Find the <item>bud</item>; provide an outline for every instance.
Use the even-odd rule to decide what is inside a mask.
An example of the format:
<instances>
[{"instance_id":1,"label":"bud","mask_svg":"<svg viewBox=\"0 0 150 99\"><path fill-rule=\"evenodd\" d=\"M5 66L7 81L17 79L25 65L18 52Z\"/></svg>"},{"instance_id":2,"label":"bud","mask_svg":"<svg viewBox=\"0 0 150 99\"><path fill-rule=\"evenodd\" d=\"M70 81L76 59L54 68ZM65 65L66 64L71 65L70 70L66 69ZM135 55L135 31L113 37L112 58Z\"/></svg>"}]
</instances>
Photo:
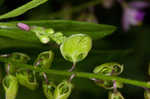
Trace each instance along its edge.
<instances>
[{"instance_id":1,"label":"bud","mask_svg":"<svg viewBox=\"0 0 150 99\"><path fill-rule=\"evenodd\" d=\"M50 38L54 40L59 46L61 44L65 41L66 37L60 32L56 32L56 33L50 36Z\"/></svg>"},{"instance_id":2,"label":"bud","mask_svg":"<svg viewBox=\"0 0 150 99\"><path fill-rule=\"evenodd\" d=\"M108 76L113 76L111 75L115 76L119 75L123 70L123 65L117 64L119 63L112 62L111 63L107 63L97 66L93 71L94 73ZM95 81L97 85L106 89L113 89L113 82L114 84L113 80L95 80ZM116 87L118 88L122 88L123 86L123 84L119 82L116 81Z\"/></svg>"},{"instance_id":3,"label":"bud","mask_svg":"<svg viewBox=\"0 0 150 99\"><path fill-rule=\"evenodd\" d=\"M60 83L56 88L54 92L54 99L68 99L69 95L70 96L72 89L72 84L71 83L67 81L64 81Z\"/></svg>"},{"instance_id":4,"label":"bud","mask_svg":"<svg viewBox=\"0 0 150 99\"><path fill-rule=\"evenodd\" d=\"M49 36L53 34L54 34L55 31L51 28L47 28L49 29L45 29L45 33L49 35Z\"/></svg>"},{"instance_id":5,"label":"bud","mask_svg":"<svg viewBox=\"0 0 150 99\"><path fill-rule=\"evenodd\" d=\"M47 38L49 37L42 35L44 36L40 36L39 40L40 38L40 40L43 44L47 44L50 40L50 38Z\"/></svg>"},{"instance_id":6,"label":"bud","mask_svg":"<svg viewBox=\"0 0 150 99\"><path fill-rule=\"evenodd\" d=\"M144 93L144 95L145 99L150 99L150 90L146 90Z\"/></svg>"},{"instance_id":7,"label":"bud","mask_svg":"<svg viewBox=\"0 0 150 99\"><path fill-rule=\"evenodd\" d=\"M28 72L18 72L20 73L16 73L16 76L18 81L21 85L26 87L30 89L31 90L35 90L37 88L38 84L36 80L35 76L32 71L31 73Z\"/></svg>"},{"instance_id":8,"label":"bud","mask_svg":"<svg viewBox=\"0 0 150 99\"><path fill-rule=\"evenodd\" d=\"M17 23L17 26L21 29L27 31L31 30L30 29L30 28L27 24L21 23Z\"/></svg>"},{"instance_id":9,"label":"bud","mask_svg":"<svg viewBox=\"0 0 150 99\"><path fill-rule=\"evenodd\" d=\"M42 84L44 94L47 98L48 99L54 99L54 91L56 87L53 83L47 84L43 82L43 86Z\"/></svg>"},{"instance_id":10,"label":"bud","mask_svg":"<svg viewBox=\"0 0 150 99\"><path fill-rule=\"evenodd\" d=\"M121 93L117 91L118 92L109 92L109 98L107 99L124 99L124 98Z\"/></svg>"},{"instance_id":11,"label":"bud","mask_svg":"<svg viewBox=\"0 0 150 99\"><path fill-rule=\"evenodd\" d=\"M16 77L11 75L7 75L3 80L2 84L3 82L3 86L5 91L5 95L6 99L15 99L18 91L18 83Z\"/></svg>"},{"instance_id":12,"label":"bud","mask_svg":"<svg viewBox=\"0 0 150 99\"><path fill-rule=\"evenodd\" d=\"M88 53L90 50L92 46L92 40L88 35L84 34L75 34L67 38L66 39L60 47L61 53L62 55L65 59L74 63L81 61L88 55Z\"/></svg>"},{"instance_id":13,"label":"bud","mask_svg":"<svg viewBox=\"0 0 150 99\"><path fill-rule=\"evenodd\" d=\"M51 51L46 51L41 53L40 53L34 63L34 65L36 65L44 69L49 69L50 68L54 57L54 53Z\"/></svg>"},{"instance_id":14,"label":"bud","mask_svg":"<svg viewBox=\"0 0 150 99\"><path fill-rule=\"evenodd\" d=\"M107 75L108 76L112 75L115 76L120 74L121 72L122 74L123 69L123 65L118 64L118 63L113 62L111 63L107 63L100 65L95 68L93 72L99 74Z\"/></svg>"},{"instance_id":15,"label":"bud","mask_svg":"<svg viewBox=\"0 0 150 99\"><path fill-rule=\"evenodd\" d=\"M32 32L35 32L36 35L42 43L46 44L47 43L50 41L49 35L54 33L54 30L50 28L48 29L46 29L42 27L37 26L33 26L31 29Z\"/></svg>"}]
</instances>

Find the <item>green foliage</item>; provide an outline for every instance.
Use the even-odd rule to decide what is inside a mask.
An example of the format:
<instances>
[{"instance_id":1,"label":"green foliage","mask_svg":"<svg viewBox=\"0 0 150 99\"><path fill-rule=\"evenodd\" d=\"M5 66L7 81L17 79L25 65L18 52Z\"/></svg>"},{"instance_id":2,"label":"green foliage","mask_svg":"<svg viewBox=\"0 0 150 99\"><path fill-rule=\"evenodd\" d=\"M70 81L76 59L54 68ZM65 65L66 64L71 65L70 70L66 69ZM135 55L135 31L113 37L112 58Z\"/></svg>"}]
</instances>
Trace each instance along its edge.
<instances>
[{"instance_id":1,"label":"green foliage","mask_svg":"<svg viewBox=\"0 0 150 99\"><path fill-rule=\"evenodd\" d=\"M83 22L74 21L62 20L48 20L42 21L38 20L40 21L23 21L21 22L29 25L32 26L41 26L47 28L51 28L55 30L56 31L62 32L64 35L68 36L74 34L82 33L87 34L93 38L94 39L100 39L108 35L112 34L116 29L116 27L110 25L98 24ZM0 22L0 36L9 37L15 39L19 39L19 38L23 40L37 42L36 40L37 40L36 36L33 33L29 32L23 31L16 27L16 24L19 22L10 22L6 23ZM18 35L18 34L22 34L23 35ZM16 32L18 33L14 33L14 32L18 31ZM19 36L19 37L15 37L15 36ZM13 33L13 35L9 35L12 34ZM27 37L28 35L28 39Z\"/></svg>"},{"instance_id":2,"label":"green foliage","mask_svg":"<svg viewBox=\"0 0 150 99\"><path fill-rule=\"evenodd\" d=\"M29 2L30 3L25 4L22 6L18 8L14 9L14 10L2 15L0 15L0 19L3 19L12 18L20 15L31 9L36 7L48 1L49 0L33 0Z\"/></svg>"},{"instance_id":3,"label":"green foliage","mask_svg":"<svg viewBox=\"0 0 150 99\"><path fill-rule=\"evenodd\" d=\"M32 51L23 50L23 52L27 52L34 53L30 55L32 57L30 62L34 63L30 65L27 64L29 58L27 55L19 53L12 54L8 59L0 57L0 61L5 62L5 67L8 74L12 74L14 74L9 77L3 78L1 72L3 69L0 68L0 81L2 78L4 89L6 92L6 96L9 99L15 99L18 88L18 83L24 86L29 89L34 90L40 87L38 85L42 83L43 92L47 99L67 99L70 95L73 87L71 82L67 80L60 83L56 86L52 82L56 81L57 82L62 81L63 77L61 76L70 76L74 74L78 77L83 78L87 78L86 83L82 82L83 80L79 79L76 83L81 84L77 86L75 83L75 88L80 88L76 90L84 90L92 92L96 94L95 92L99 93L99 91L95 90L94 84L87 80L91 79L95 79L96 84L107 89L115 89L114 81L116 85L116 89L124 87L122 83L134 85L142 87L150 88L150 84L146 82L139 81L133 80L117 77L121 74L123 70L123 66L115 62L103 64L95 68L94 73L78 72L69 72L58 70L53 69L49 69L51 66L53 59L53 54L50 44L56 43L61 46L61 52L65 59L70 61L74 63L85 59L85 61L79 63L80 67L75 70L79 71L83 71L81 70L89 71L94 68L97 62L102 63L109 61L113 59L118 61L119 57L126 55L131 51L128 50L127 52L123 50L119 51L119 53L113 52L111 47L110 49L106 43L113 44L109 42L102 43L96 39L101 39L112 34L116 30L115 26L101 24L97 24L84 22L73 21L61 20L38 20L34 21L22 21L21 22L26 24L30 26L30 31L25 31L16 26L20 21L8 22L0 22L0 50L7 53L8 52L1 49L14 48L21 48L23 49L28 47ZM0 19L12 18L20 15L31 9L36 7L48 1L49 0L32 0L32 1L16 9L5 14L0 16ZM73 9L68 9L65 13L72 12L77 12L81 10L91 6L99 3L102 0L93 0L95 1L87 2L82 5L77 7L73 7ZM59 50L55 50L56 54L56 58L54 60L54 68L59 68L59 69L67 67L68 63L61 58L59 60L59 53L56 52ZM92 46L92 41L97 43L99 48L103 45L108 47L109 51L104 51L98 50L100 49L95 50L95 44L93 49L90 54L88 54ZM113 91L109 93L109 99L124 99L120 92ZM6 84L8 78L16 78L7 84L15 83L12 89L10 95L10 92L6 90L7 82ZM41 81L43 78L38 79L39 75L35 75L39 73L41 78L45 73L46 77L44 79L46 81ZM149 91L145 90L145 98L147 99L149 96ZM61 10L58 14L57 10L56 13L52 14L57 16L58 15L63 16ZM72 39L74 35L75 36L84 35L84 37L78 38ZM35 98L37 95L37 99L41 98L43 96L36 93ZM39 53L40 50L45 52L41 52L35 60L35 54ZM29 90L26 91L32 96L32 92ZM86 59L84 58L88 55L91 56ZM57 75L60 75L60 79L57 78ZM17 99L21 97L23 97L18 95ZM39 10L38 15L41 14ZM1 4L0 0L0 6L3 2L3 0ZM85 42L79 42L83 40ZM50 51L44 51L48 49ZM24 94L24 88L22 93ZM34 47L36 49L31 49ZM55 79L51 80L48 79ZM81 66L84 65L84 67ZM0 92L1 95L1 89Z\"/></svg>"},{"instance_id":4,"label":"green foliage","mask_svg":"<svg viewBox=\"0 0 150 99\"><path fill-rule=\"evenodd\" d=\"M101 39L106 36L110 35L116 28L113 26L100 24L96 24L83 22L72 21L62 20L48 20L46 21L22 21L22 22L27 24L31 26L41 26L47 28L51 28L55 30L57 32L62 32L65 36L69 36L73 34L75 34L82 33L87 34L92 37L92 39L96 40L97 39ZM40 47L42 46L40 42L34 32L28 31L30 32L24 31L22 30L15 26L19 22L7 22L9 23L0 22L0 44L3 46L0 46L0 50L2 48L8 48L13 46L14 47ZM11 42L12 44L9 43ZM67 29L68 28L70 29ZM19 43L16 43L17 42ZM33 43L30 43L31 42Z\"/></svg>"}]
</instances>

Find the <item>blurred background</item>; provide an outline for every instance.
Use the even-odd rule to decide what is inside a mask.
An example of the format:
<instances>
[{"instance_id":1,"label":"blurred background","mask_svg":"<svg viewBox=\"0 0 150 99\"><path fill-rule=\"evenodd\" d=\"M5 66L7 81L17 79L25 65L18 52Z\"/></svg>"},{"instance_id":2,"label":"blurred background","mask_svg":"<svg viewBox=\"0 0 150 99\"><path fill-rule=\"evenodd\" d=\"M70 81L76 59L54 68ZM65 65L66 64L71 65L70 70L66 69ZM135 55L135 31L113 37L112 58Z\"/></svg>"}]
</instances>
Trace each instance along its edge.
<instances>
[{"instance_id":1,"label":"blurred background","mask_svg":"<svg viewBox=\"0 0 150 99\"><path fill-rule=\"evenodd\" d=\"M150 19L149 21L150 15L150 8L145 8L141 10L146 13L142 23L140 26L132 26L125 32L122 26L122 19L124 12L122 5L116 0L57 0L49 0L48 2L38 7L33 9L18 17L10 19L3 20L3 22L13 21L30 20L52 20L56 19L61 20L70 20L91 22L101 24L107 24L116 26L117 30L111 35L99 40L93 41L93 47L87 58L81 62L77 64L76 71L91 72L95 66L97 66L106 62L117 62L124 65L124 72L119 76L126 78L134 79L144 81L149 81L150 79L148 72L148 66L150 59ZM71 95L68 99L108 99L108 91L103 88L99 87L93 82L87 79L74 78L73 83L75 86ZM123 94L126 99L144 99L144 89L139 87L128 85L124 85L124 88L118 90ZM31 0L0 0L0 14L2 14L12 10L30 1ZM35 91L31 91L23 87L20 87L17 99L46 99L43 94L42 90L39 89ZM1 49L0 52L3 53L10 53L15 51L22 52L26 53L31 56L33 61L37 55L41 52L50 49L46 47L41 48L17 48ZM70 68L72 64L64 60L60 54L59 49L54 47L52 47L55 53L55 57L52 68L62 70ZM62 77L53 75L49 75L49 79L58 82L66 77ZM0 96L4 99L4 90L0 86ZM138 1L136 0L125 0L126 3L133 1ZM141 0L149 3L149 0Z\"/></svg>"}]
</instances>

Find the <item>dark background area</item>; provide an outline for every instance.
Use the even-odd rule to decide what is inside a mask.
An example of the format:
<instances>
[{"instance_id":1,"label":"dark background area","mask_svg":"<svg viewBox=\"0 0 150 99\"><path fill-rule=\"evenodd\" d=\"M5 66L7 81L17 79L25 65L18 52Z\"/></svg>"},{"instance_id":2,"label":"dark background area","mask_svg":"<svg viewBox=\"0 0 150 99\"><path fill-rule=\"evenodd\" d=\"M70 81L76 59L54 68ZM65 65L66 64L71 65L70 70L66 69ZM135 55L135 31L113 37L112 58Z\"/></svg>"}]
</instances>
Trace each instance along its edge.
<instances>
[{"instance_id":1,"label":"dark background area","mask_svg":"<svg viewBox=\"0 0 150 99\"><path fill-rule=\"evenodd\" d=\"M48 2L38 7L33 9L18 17L9 19L2 21L9 22L7 21L36 20L46 20L61 19L81 21L87 21L88 15L92 15L96 18L96 22L102 24L107 24L117 26L117 30L111 35L104 38L104 39L93 41L93 49L85 60L77 64L77 68L75 70L77 71L92 72L95 66L97 66L106 62L117 62L124 65L124 72L119 76L126 78L134 79L144 81L149 81L150 79L148 75L148 66L150 59L150 19L149 21L150 15L150 8L144 9L146 11L146 15L142 26L136 27L132 27L127 33L122 30L121 22L122 12L123 14L122 8L119 3L116 2L110 9L107 9L102 6L102 4L98 3L93 6L88 7L71 13L67 11L73 7L78 7L78 6L94 0L49 0ZM102 89L104 88L99 87L90 80L84 79L75 78L73 81L75 87L73 90L71 97L68 98L71 99L107 99L108 95L108 90ZM118 90L124 95L125 99L144 99L144 89L139 87L128 85L123 85L125 86L121 89ZM0 0L0 14L2 14L12 10L30 1L31 0L4 0ZM23 87L20 87L17 99L46 99L43 94L40 88L35 91L31 91ZM66 62L60 55L59 49L54 50L56 56L53 63L52 69L58 69L62 70L70 68L71 64L70 62ZM8 53L16 51L27 53L29 55L34 59L36 55L40 52L47 50L42 48L38 49L29 48L27 49L23 48L21 49L15 48L6 49L0 50L1 53ZM55 80L57 82L61 81L64 77L57 76L53 75L49 75L49 79ZM2 94L2 99L4 99L4 92L0 86L0 97ZM63 14L59 13L55 14L55 13L60 11L66 7ZM83 13L87 15L82 18L80 18ZM92 7L93 11L88 11ZM101 51L94 51L99 50Z\"/></svg>"}]
</instances>

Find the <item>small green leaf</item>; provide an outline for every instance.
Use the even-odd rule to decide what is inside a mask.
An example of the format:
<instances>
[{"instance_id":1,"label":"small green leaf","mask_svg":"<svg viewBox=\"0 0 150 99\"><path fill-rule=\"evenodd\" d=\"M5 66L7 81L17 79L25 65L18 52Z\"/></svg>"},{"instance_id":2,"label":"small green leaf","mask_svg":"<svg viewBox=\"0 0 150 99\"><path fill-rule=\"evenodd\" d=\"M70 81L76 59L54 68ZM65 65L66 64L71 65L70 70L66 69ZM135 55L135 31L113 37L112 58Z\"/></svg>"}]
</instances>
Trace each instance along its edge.
<instances>
[{"instance_id":1,"label":"small green leaf","mask_svg":"<svg viewBox=\"0 0 150 99\"><path fill-rule=\"evenodd\" d=\"M28 73L30 72L18 72L20 73L16 73L16 76L19 83L24 86L31 90L35 90L38 86L38 84L36 80L35 75L34 76L33 72Z\"/></svg>"},{"instance_id":2,"label":"small green leaf","mask_svg":"<svg viewBox=\"0 0 150 99\"><path fill-rule=\"evenodd\" d=\"M43 82L42 86L43 88L44 95L45 95L47 99L54 99L54 91L56 87L57 86L53 83L47 84Z\"/></svg>"},{"instance_id":3,"label":"small green leaf","mask_svg":"<svg viewBox=\"0 0 150 99\"><path fill-rule=\"evenodd\" d=\"M72 90L72 86L73 87L71 83L67 81L64 81L60 83L56 88L54 94L54 99L68 99L69 95L70 96Z\"/></svg>"},{"instance_id":4,"label":"small green leaf","mask_svg":"<svg viewBox=\"0 0 150 99\"><path fill-rule=\"evenodd\" d=\"M121 65L115 62L111 62L109 63L105 63L98 66L93 70L94 73L106 75L111 76L111 75L115 76L120 74L121 72L122 74L123 69L123 65Z\"/></svg>"},{"instance_id":5,"label":"small green leaf","mask_svg":"<svg viewBox=\"0 0 150 99\"><path fill-rule=\"evenodd\" d=\"M94 73L99 74L105 75L108 76L116 76L120 74L123 70L123 65L121 65L115 62L109 62L111 63L106 63L98 66L94 68L96 69L93 70ZM114 83L112 79L112 81L104 80L95 80L95 82L97 85L106 89L111 89L115 88L113 87L113 83ZM118 88L122 88L123 86L123 84L119 82L116 82L116 87Z\"/></svg>"},{"instance_id":6,"label":"small green leaf","mask_svg":"<svg viewBox=\"0 0 150 99\"><path fill-rule=\"evenodd\" d=\"M11 75L7 75L3 80L3 85L5 92L5 98L8 99L15 99L18 91L18 83L16 77Z\"/></svg>"},{"instance_id":7,"label":"small green leaf","mask_svg":"<svg viewBox=\"0 0 150 99\"><path fill-rule=\"evenodd\" d=\"M62 55L65 59L74 63L78 62L82 60L87 56L89 51L91 50L92 46L92 40L88 35L84 34L75 34L67 38L66 39L60 47L61 53Z\"/></svg>"},{"instance_id":8,"label":"small green leaf","mask_svg":"<svg viewBox=\"0 0 150 99\"><path fill-rule=\"evenodd\" d=\"M54 55L54 53L50 50L51 51L47 51L40 53L34 63L34 65L38 65L37 66L42 68L45 69L49 69L50 68L53 61Z\"/></svg>"},{"instance_id":9,"label":"small green leaf","mask_svg":"<svg viewBox=\"0 0 150 99\"><path fill-rule=\"evenodd\" d=\"M48 1L49 0L33 0L31 1L26 4L25 4L22 6L18 8L14 9L14 10L0 16L0 19L4 19L11 18L18 16L26 12L31 9L36 7Z\"/></svg>"}]
</instances>

